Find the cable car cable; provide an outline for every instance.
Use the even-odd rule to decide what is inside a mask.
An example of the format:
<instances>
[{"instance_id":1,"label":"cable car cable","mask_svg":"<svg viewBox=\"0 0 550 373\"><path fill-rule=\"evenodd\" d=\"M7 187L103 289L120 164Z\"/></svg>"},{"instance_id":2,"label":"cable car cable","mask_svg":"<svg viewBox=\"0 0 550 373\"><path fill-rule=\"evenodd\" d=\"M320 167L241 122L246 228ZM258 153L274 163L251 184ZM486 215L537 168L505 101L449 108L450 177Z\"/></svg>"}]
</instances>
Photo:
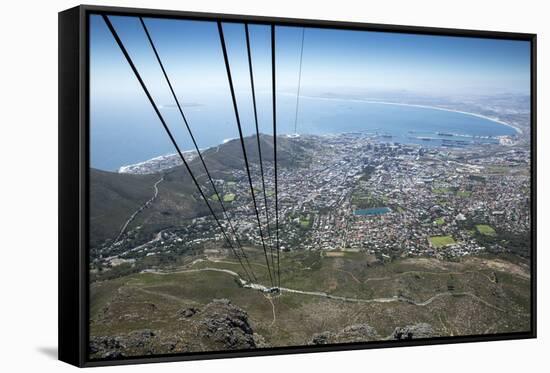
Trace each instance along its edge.
<instances>
[{"instance_id":1,"label":"cable car cable","mask_svg":"<svg viewBox=\"0 0 550 373\"><path fill-rule=\"evenodd\" d=\"M126 49L114 27L106 15L102 15L103 18L112 35L135 75L143 90L149 100L161 123L177 152L199 192L201 196L204 200L211 214L215 220L223 235L242 267L250 282L253 282L241 259L235 250L224 229L214 212L202 190L191 169L184 157L179 147L151 95Z\"/></svg>"},{"instance_id":2,"label":"cable car cable","mask_svg":"<svg viewBox=\"0 0 550 373\"><path fill-rule=\"evenodd\" d=\"M186 117L168 76L164 66L148 30L142 17L139 17L142 26L161 69L180 113L194 146L215 194L218 200L225 218L228 223L237 244L255 280L257 279L253 271L247 256L244 250L222 200L209 171L206 164Z\"/></svg>"},{"instance_id":3,"label":"cable car cable","mask_svg":"<svg viewBox=\"0 0 550 373\"><path fill-rule=\"evenodd\" d=\"M268 208L268 203L265 182L263 163L260 139L260 134L258 120L256 99L255 86L253 74L252 59L251 55L250 40L250 35L249 30L248 23L245 23L245 28L247 51L249 71L251 86L252 99L256 132L256 137L259 157L260 169L263 193L265 211L267 226L267 231L270 243L271 262L274 267L273 244L270 226L269 227L270 222Z\"/></svg>"},{"instance_id":4,"label":"cable car cable","mask_svg":"<svg viewBox=\"0 0 550 373\"><path fill-rule=\"evenodd\" d=\"M263 249L269 274L271 284L274 285L274 284L266 248L258 210L248 161L239 114L238 109L231 73L222 25L221 21L217 21L219 35L226 69L231 96L240 139L241 146L249 183L252 198L257 221Z\"/></svg>"}]
</instances>

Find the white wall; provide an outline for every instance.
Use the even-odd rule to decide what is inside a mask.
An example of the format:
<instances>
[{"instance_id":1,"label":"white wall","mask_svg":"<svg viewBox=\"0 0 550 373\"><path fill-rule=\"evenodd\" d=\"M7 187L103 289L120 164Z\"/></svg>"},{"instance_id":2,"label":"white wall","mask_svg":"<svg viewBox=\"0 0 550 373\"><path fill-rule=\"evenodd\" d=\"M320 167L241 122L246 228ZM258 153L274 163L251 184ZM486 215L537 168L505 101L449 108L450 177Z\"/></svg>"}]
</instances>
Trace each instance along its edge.
<instances>
[{"instance_id":1,"label":"white wall","mask_svg":"<svg viewBox=\"0 0 550 373\"><path fill-rule=\"evenodd\" d=\"M69 366L54 359L57 342L57 57L57 12L78 4L71 1L11 1L2 2L0 26L0 90L2 97L0 112L0 367L3 372L70 370ZM539 182L539 289L539 340L498 342L271 357L266 357L111 368L117 371L174 371L179 370L208 372L233 371L307 371L330 372L352 369L359 371L391 371L398 370L446 373L482 371L515 372L542 369L548 365L548 306L546 265L550 264L546 249L550 240L544 232L549 223L548 168L545 163L550 161L550 138L545 104L549 105L548 82L550 23L542 1L466 0L444 1L439 0L367 1L338 0L324 3L293 0L251 1L240 0L132 1L104 1L96 4L322 19L539 33L539 49L539 129L538 156Z\"/></svg>"}]
</instances>

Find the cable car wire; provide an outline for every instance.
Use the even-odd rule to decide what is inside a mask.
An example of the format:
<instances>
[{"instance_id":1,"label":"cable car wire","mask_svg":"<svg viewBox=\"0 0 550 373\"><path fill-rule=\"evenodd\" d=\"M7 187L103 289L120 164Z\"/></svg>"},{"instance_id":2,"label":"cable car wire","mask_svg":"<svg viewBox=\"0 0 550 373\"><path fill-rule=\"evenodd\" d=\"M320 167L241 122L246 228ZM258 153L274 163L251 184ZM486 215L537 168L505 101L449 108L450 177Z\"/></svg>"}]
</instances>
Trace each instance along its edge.
<instances>
[{"instance_id":1,"label":"cable car wire","mask_svg":"<svg viewBox=\"0 0 550 373\"><path fill-rule=\"evenodd\" d=\"M301 86L302 71L302 67L303 55L304 46L305 28L302 28L301 48L300 53L299 71L298 80L298 84L296 100L295 122L294 123L294 132L296 135L297 131L297 123L299 107L299 102Z\"/></svg>"},{"instance_id":2,"label":"cable car wire","mask_svg":"<svg viewBox=\"0 0 550 373\"><path fill-rule=\"evenodd\" d=\"M221 21L217 21L218 29L227 75L236 120L245 164L250 188L252 198L257 221L263 249L269 274L270 281L273 287L274 286L273 277L268 257L260 219L251 176L243 135L238 109L229 62L225 40Z\"/></svg>"},{"instance_id":3,"label":"cable car wire","mask_svg":"<svg viewBox=\"0 0 550 373\"><path fill-rule=\"evenodd\" d=\"M181 116L200 160L205 170L205 172L208 178L221 207L224 216L232 232L236 242L255 280L257 279L251 266L247 256L244 250L229 216L220 196L202 155L183 110L179 100L174 90L158 52L151 37L148 29L142 17L139 17L141 24L160 67L171 92L172 96L175 101Z\"/></svg>"},{"instance_id":4,"label":"cable car wire","mask_svg":"<svg viewBox=\"0 0 550 373\"><path fill-rule=\"evenodd\" d=\"M252 96L253 108L256 132L256 137L259 157L260 169L263 193L265 211L267 226L267 231L270 243L271 264L274 266L273 248L273 244L270 226L270 221L269 217L268 204L265 181L263 164L258 119L256 99L255 86L253 72L250 42L250 36L248 23L245 23L245 30L248 62Z\"/></svg>"},{"instance_id":5,"label":"cable car wire","mask_svg":"<svg viewBox=\"0 0 550 373\"><path fill-rule=\"evenodd\" d=\"M212 216L216 222L233 253L237 258L239 262L250 282L252 282L252 279L240 257L235 250L230 240L203 192L188 163L185 159L175 139L165 121L141 76L119 36L111 22L106 15L102 15L103 19L124 56L135 75L143 90L150 102L169 138L176 150L191 178L205 202Z\"/></svg>"},{"instance_id":6,"label":"cable car wire","mask_svg":"<svg viewBox=\"0 0 550 373\"><path fill-rule=\"evenodd\" d=\"M273 136L274 158L274 183L275 203L276 225L276 239L277 261L277 267L278 287L280 290L280 253L279 230L279 218L278 195L278 180L277 157L277 134L276 127L277 129L276 106L276 68L275 61L276 63L275 48L275 25L271 23L271 36L272 78L272 105L273 127Z\"/></svg>"}]
</instances>

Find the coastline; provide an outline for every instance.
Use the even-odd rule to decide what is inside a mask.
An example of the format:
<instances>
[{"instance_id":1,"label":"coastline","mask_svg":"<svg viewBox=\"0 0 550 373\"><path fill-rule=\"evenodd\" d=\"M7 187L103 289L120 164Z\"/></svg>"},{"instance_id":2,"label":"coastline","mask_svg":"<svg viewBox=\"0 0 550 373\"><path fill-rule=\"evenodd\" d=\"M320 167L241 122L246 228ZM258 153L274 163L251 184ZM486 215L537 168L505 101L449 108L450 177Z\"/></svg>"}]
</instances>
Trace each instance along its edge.
<instances>
[{"instance_id":1,"label":"coastline","mask_svg":"<svg viewBox=\"0 0 550 373\"><path fill-rule=\"evenodd\" d=\"M351 102L371 104L392 105L437 110L462 114L471 116L483 119L506 126L515 130L517 134L523 134L522 129L499 119L486 116L481 114L446 108L442 107L418 104L413 104L398 102L371 100L373 99L350 99L334 97L325 97L301 95L300 97L304 99L334 101ZM144 166L152 162L156 162L166 160L166 159L176 157L177 153L172 153L159 156L143 161L131 164L121 166L114 172L119 173L132 173L131 170L137 167ZM236 139L237 138L225 138L220 144L200 149L201 152L209 149L218 147L223 144ZM181 153L188 155L192 155L196 150L186 150ZM279 93L280 94L290 96L297 96L294 94L283 92ZM292 134L287 136L293 136Z\"/></svg>"},{"instance_id":2,"label":"coastline","mask_svg":"<svg viewBox=\"0 0 550 373\"><path fill-rule=\"evenodd\" d=\"M120 166L119 168L112 172L124 174L129 173L136 173L135 170L137 170L141 167L150 165L156 163L158 164L165 161L175 158L176 162L183 165L183 162L177 162L180 159L178 153L170 153L151 158L146 160L130 164ZM188 161L194 158L196 151L194 150L186 150L181 152ZM204 149L200 149L201 151Z\"/></svg>"},{"instance_id":3,"label":"coastline","mask_svg":"<svg viewBox=\"0 0 550 373\"><path fill-rule=\"evenodd\" d=\"M397 106L413 107L426 109L430 109L457 113L471 116L491 121L499 124L504 125L513 129L519 134L523 134L523 130L520 128L509 123L503 121L497 118L495 118L476 113L469 112L441 107L428 105L417 104L413 104L397 102L386 101L382 101L363 99L353 99L337 98L314 96L299 96L307 99L312 99L332 101L354 102L372 104L394 105ZM288 95L293 95L288 93L282 93Z\"/></svg>"}]
</instances>

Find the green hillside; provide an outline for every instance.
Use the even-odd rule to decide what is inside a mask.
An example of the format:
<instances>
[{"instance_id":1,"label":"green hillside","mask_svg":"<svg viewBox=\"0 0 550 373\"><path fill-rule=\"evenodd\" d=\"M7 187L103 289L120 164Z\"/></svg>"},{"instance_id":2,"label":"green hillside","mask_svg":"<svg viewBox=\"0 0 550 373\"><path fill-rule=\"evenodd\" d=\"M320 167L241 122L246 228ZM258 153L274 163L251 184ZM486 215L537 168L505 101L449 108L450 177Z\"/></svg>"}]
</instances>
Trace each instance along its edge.
<instances>
[{"instance_id":1,"label":"green hillside","mask_svg":"<svg viewBox=\"0 0 550 373\"><path fill-rule=\"evenodd\" d=\"M133 242L137 245L145 242L150 239L154 233L166 228L181 225L182 220L209 215L209 211L185 167L181 165L157 174L141 175L122 174L92 169L90 173L90 243L93 248L116 238L121 229L132 214L154 196L154 183L165 177L158 185L158 196L154 203L141 211L127 228L141 227ZM240 140L236 139L204 151L203 157L212 178L228 181L234 181L234 170L245 170ZM278 141L278 166L285 167L292 165L292 159L303 160L307 158L306 147L314 149L306 138L295 140L293 145L287 137L280 137ZM196 157L189 163L192 170L206 195L210 196L214 193L200 159ZM259 164L256 136L245 137L248 160L251 166ZM266 164L273 161L273 140L271 136L261 135L262 158ZM211 203L216 213L221 210L219 203ZM253 177L259 177L255 173Z\"/></svg>"}]
</instances>

